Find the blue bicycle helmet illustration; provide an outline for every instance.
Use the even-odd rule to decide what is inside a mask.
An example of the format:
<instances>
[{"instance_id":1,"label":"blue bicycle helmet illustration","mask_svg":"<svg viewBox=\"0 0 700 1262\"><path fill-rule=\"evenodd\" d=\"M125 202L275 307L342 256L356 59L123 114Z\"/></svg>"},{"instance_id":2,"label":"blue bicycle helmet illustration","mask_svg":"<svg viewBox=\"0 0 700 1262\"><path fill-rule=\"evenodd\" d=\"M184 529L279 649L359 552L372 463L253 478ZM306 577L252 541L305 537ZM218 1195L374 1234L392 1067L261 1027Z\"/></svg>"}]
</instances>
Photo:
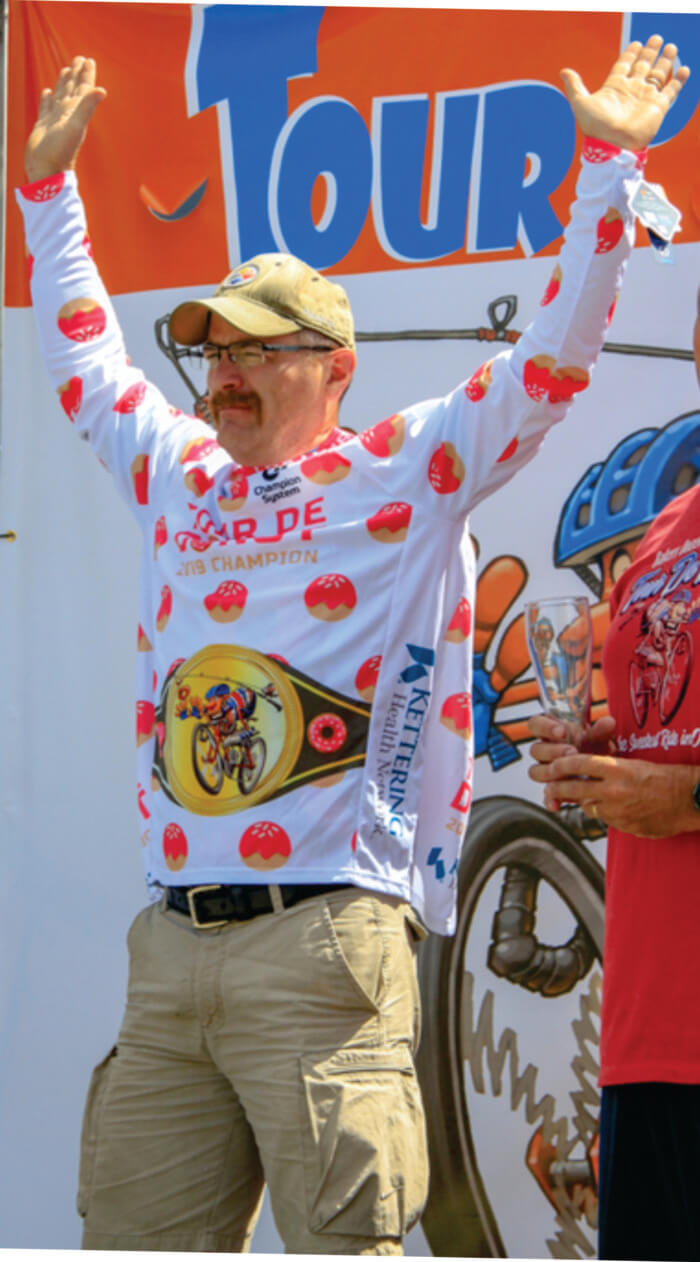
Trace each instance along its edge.
<instances>
[{"instance_id":1,"label":"blue bicycle helmet illustration","mask_svg":"<svg viewBox=\"0 0 700 1262\"><path fill-rule=\"evenodd\" d=\"M606 549L637 538L671 499L693 486L700 475L700 412L695 411L676 418L663 428L645 428L625 437L612 451L606 460L590 466L573 490L562 510L554 545L554 562L557 567L572 567L599 597L601 582L587 563Z\"/></svg>"}]
</instances>

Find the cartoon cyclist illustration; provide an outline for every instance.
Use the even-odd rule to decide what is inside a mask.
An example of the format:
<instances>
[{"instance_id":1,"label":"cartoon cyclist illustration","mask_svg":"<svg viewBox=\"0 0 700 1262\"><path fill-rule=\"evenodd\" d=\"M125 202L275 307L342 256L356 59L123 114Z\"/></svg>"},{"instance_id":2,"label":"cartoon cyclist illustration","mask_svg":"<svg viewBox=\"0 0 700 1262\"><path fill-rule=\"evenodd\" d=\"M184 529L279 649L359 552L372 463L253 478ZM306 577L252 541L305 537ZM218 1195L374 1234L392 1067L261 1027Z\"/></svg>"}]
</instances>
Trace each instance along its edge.
<instances>
[{"instance_id":1,"label":"cartoon cyclist illustration","mask_svg":"<svg viewBox=\"0 0 700 1262\"><path fill-rule=\"evenodd\" d=\"M245 795L251 792L258 782L264 769L266 757L265 742L251 722L257 703L257 694L254 689L242 684L234 686L226 682L219 682L208 689L203 700L197 696L192 696L187 684L180 688L175 713L180 720L194 718L198 720L192 734L192 764L198 782L207 793L217 795L221 790L225 776L232 779L236 772L240 792ZM273 689L271 685L265 690L266 698L274 703Z\"/></svg>"},{"instance_id":2,"label":"cartoon cyclist illustration","mask_svg":"<svg viewBox=\"0 0 700 1262\"><path fill-rule=\"evenodd\" d=\"M693 598L689 589L685 588L666 596L661 596L640 612L640 639L629 667L630 698L635 719L640 728L646 721L650 702L658 705L660 722L666 726L675 715L684 697L692 667L694 645L683 625L697 616L694 612L700 603L700 597Z\"/></svg>"}]
</instances>

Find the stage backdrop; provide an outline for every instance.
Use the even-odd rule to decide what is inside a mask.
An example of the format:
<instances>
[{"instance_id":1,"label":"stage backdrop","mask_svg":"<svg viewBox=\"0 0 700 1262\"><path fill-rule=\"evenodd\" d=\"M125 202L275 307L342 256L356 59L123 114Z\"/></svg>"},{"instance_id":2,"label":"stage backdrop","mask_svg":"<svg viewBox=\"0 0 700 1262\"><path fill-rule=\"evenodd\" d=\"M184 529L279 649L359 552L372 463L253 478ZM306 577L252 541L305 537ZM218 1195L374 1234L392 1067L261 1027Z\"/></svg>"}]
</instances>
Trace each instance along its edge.
<instances>
[{"instance_id":1,"label":"stage backdrop","mask_svg":"<svg viewBox=\"0 0 700 1262\"><path fill-rule=\"evenodd\" d=\"M10 10L8 189L23 181L22 150L42 88L76 52L95 57L108 96L95 118L78 167L95 257L114 297L131 356L180 408L192 406L186 387L155 344L153 324L181 298L211 289L238 261L263 250L291 250L346 284L362 337L357 377L344 407L344 422L358 431L414 401L444 392L513 340L535 314L550 277L575 183L580 142L557 73L573 65L596 86L623 44L658 31L678 44L694 75L659 136L647 169L684 214L671 265L656 262L642 230L594 381L527 470L475 514L471 528L481 554L474 712L477 843L465 847L460 948L436 939L422 967L426 1016L423 1051L436 1190L423 1226L435 1252L580 1257L592 1255L596 1206L597 1051L604 839L552 838L529 850L538 940L559 947L580 927L592 946L588 966L557 999L522 990L488 971L487 953L504 875L495 796L509 795L518 835L528 841L536 795L526 773L525 718L538 707L523 634L524 601L559 594L588 595L602 637L609 583L659 502L697 476L700 399L689 351L700 259L700 184L696 106L700 89L700 19L688 15L53 2L12 0ZM0 488L0 547L2 651L0 794L3 838L0 1096L0 1247L73 1248L80 1238L73 1207L81 1109L89 1071L113 1042L124 996L127 924L145 900L138 842L148 826L135 801L133 682L138 532L102 470L76 438L39 362L19 212L8 192ZM436 882L457 881L437 835L431 864ZM256 1249L279 1248L268 1215L256 1234ZM455 1003L441 1006L435 987L447 966ZM450 827L461 832L468 802L457 795ZM430 1248L419 1229L408 1243L414 1253ZM596 669L593 696L600 712L606 698ZM459 1117L450 1140L445 1118L454 1109Z\"/></svg>"}]
</instances>

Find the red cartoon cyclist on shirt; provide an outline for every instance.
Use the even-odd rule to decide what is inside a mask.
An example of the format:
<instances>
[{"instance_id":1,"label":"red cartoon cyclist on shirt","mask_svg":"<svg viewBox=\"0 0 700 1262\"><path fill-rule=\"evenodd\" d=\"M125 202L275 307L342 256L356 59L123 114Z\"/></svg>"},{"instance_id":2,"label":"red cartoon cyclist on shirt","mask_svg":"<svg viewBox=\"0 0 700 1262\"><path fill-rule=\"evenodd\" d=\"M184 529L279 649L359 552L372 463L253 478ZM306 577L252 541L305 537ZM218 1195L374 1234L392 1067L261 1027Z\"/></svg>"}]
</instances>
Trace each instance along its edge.
<instances>
[{"instance_id":1,"label":"red cartoon cyclist on shirt","mask_svg":"<svg viewBox=\"0 0 700 1262\"><path fill-rule=\"evenodd\" d=\"M664 667L676 636L700 603L700 596L692 600L691 592L686 588L667 596L660 596L642 611L641 616L640 631L644 637L637 646L635 651L638 658L645 659L648 665Z\"/></svg>"}]
</instances>

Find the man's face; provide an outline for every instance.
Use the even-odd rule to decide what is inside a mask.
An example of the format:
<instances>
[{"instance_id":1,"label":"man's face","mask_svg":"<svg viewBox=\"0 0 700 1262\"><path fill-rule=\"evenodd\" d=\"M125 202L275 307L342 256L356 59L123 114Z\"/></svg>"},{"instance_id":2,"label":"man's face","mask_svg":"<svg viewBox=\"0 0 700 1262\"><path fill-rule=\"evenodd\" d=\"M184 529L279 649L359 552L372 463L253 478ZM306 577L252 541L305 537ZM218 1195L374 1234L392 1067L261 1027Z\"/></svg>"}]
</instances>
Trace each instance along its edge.
<instances>
[{"instance_id":1,"label":"man's face","mask_svg":"<svg viewBox=\"0 0 700 1262\"><path fill-rule=\"evenodd\" d=\"M332 430L335 420L332 404L338 399L333 383L337 379L339 364L354 363L354 353L338 346L323 353L313 351L269 352L263 363L253 366L243 366L225 356L210 365L208 372L208 408L217 426L219 443L241 463L279 463L314 447ZM212 312L207 343L225 347L258 342ZM307 341L311 345L320 345L324 339L307 333L294 333L262 340L269 346L297 346Z\"/></svg>"}]
</instances>

